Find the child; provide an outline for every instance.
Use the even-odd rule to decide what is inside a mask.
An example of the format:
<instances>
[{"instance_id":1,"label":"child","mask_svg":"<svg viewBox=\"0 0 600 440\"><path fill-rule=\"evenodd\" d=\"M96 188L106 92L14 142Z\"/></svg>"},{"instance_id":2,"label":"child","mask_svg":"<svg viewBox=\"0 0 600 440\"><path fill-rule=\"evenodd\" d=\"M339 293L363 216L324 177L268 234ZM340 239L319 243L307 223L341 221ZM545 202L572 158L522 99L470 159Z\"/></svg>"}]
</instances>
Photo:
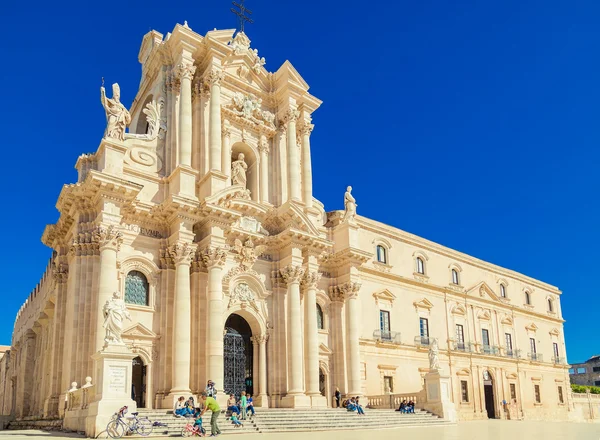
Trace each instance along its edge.
<instances>
[{"instance_id":1,"label":"child","mask_svg":"<svg viewBox=\"0 0 600 440\"><path fill-rule=\"evenodd\" d=\"M243 391L241 393L240 405L241 413L241 418L242 420L246 420L247 408L247 400L246 393L247 392Z\"/></svg>"},{"instance_id":2,"label":"child","mask_svg":"<svg viewBox=\"0 0 600 440\"><path fill-rule=\"evenodd\" d=\"M202 427L202 421L201 412L200 408L195 408L196 411L194 415L195 418L194 427L200 434L202 436L204 435L205 431Z\"/></svg>"},{"instance_id":3,"label":"child","mask_svg":"<svg viewBox=\"0 0 600 440\"><path fill-rule=\"evenodd\" d=\"M232 413L231 418L232 423L235 427L236 428L242 427L243 425L243 424L238 418L238 417L236 413Z\"/></svg>"},{"instance_id":4,"label":"child","mask_svg":"<svg viewBox=\"0 0 600 440\"><path fill-rule=\"evenodd\" d=\"M255 416L255 410L253 406L253 399L251 394L248 394L248 400L247 398L248 403L247 406L247 410L252 414L250 415Z\"/></svg>"}]
</instances>

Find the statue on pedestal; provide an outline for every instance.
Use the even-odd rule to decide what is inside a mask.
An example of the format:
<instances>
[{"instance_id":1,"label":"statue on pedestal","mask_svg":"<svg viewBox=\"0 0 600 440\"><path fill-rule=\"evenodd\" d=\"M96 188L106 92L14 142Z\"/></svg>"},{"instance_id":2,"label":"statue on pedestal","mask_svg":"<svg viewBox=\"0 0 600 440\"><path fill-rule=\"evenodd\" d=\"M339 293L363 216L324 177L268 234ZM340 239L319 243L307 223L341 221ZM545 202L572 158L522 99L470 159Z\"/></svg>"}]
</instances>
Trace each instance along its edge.
<instances>
[{"instance_id":1,"label":"statue on pedestal","mask_svg":"<svg viewBox=\"0 0 600 440\"><path fill-rule=\"evenodd\" d=\"M433 339L429 350L430 373L431 372L436 372L440 370L441 370L440 364L439 361L439 348L437 339Z\"/></svg>"},{"instance_id":2,"label":"statue on pedestal","mask_svg":"<svg viewBox=\"0 0 600 440\"><path fill-rule=\"evenodd\" d=\"M103 326L106 330L105 341L106 344L124 344L121 337L123 330L123 322L125 318L131 321L131 317L125 305L118 292L114 292L112 299L107 300L103 308L104 320Z\"/></svg>"},{"instance_id":3,"label":"statue on pedestal","mask_svg":"<svg viewBox=\"0 0 600 440\"><path fill-rule=\"evenodd\" d=\"M107 122L107 126L105 131L104 138L113 138L122 141L124 140L126 127L131 123L131 116L129 112L120 101L120 89L118 83L112 85L113 93L113 99L107 98L104 86L101 86L101 101L106 113Z\"/></svg>"},{"instance_id":4,"label":"statue on pedestal","mask_svg":"<svg viewBox=\"0 0 600 440\"><path fill-rule=\"evenodd\" d=\"M353 220L356 215L356 210L357 206L355 198L351 195L352 187L348 185L344 198L344 204L345 210L344 215L342 221L344 222L348 221Z\"/></svg>"},{"instance_id":5,"label":"statue on pedestal","mask_svg":"<svg viewBox=\"0 0 600 440\"><path fill-rule=\"evenodd\" d=\"M246 172L248 167L244 160L244 154L240 153L237 160L232 163L231 172L231 179L233 185L239 185L245 188L247 183Z\"/></svg>"}]
</instances>

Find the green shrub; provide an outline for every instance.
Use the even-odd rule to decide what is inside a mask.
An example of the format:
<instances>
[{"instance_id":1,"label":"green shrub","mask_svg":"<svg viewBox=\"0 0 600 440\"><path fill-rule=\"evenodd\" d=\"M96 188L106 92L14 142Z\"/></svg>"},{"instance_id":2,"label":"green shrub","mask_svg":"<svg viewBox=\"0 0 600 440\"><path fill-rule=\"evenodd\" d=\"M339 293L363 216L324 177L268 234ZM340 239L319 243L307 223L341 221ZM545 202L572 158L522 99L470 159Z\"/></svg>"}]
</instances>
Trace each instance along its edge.
<instances>
[{"instance_id":1,"label":"green shrub","mask_svg":"<svg viewBox=\"0 0 600 440\"><path fill-rule=\"evenodd\" d=\"M596 386L586 386L574 384L571 384L572 391L575 393L586 393L589 388L590 393L593 394L600 394L600 387Z\"/></svg>"}]
</instances>

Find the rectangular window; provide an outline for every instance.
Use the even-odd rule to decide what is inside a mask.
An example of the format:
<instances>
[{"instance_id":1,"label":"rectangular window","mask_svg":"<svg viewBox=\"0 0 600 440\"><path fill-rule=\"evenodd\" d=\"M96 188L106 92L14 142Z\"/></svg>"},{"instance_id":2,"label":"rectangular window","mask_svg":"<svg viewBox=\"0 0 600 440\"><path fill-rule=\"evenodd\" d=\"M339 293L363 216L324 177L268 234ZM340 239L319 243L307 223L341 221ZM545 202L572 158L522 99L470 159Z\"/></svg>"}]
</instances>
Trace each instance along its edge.
<instances>
[{"instance_id":1,"label":"rectangular window","mask_svg":"<svg viewBox=\"0 0 600 440\"><path fill-rule=\"evenodd\" d=\"M388 341L391 337L390 330L390 312L388 311L380 310L380 327L381 335L382 339L387 339Z\"/></svg>"},{"instance_id":2,"label":"rectangular window","mask_svg":"<svg viewBox=\"0 0 600 440\"><path fill-rule=\"evenodd\" d=\"M390 394L394 392L393 387L393 377L389 376L384 376L384 390L385 394Z\"/></svg>"},{"instance_id":3,"label":"rectangular window","mask_svg":"<svg viewBox=\"0 0 600 440\"><path fill-rule=\"evenodd\" d=\"M558 393L559 403L563 404L564 402L563 390L562 386L558 386Z\"/></svg>"},{"instance_id":4,"label":"rectangular window","mask_svg":"<svg viewBox=\"0 0 600 440\"><path fill-rule=\"evenodd\" d=\"M469 402L468 393L468 382L463 380L461 382L461 396L462 402Z\"/></svg>"},{"instance_id":5,"label":"rectangular window","mask_svg":"<svg viewBox=\"0 0 600 440\"><path fill-rule=\"evenodd\" d=\"M510 392L511 398L512 400L516 400L516 384L512 383L510 385Z\"/></svg>"},{"instance_id":6,"label":"rectangular window","mask_svg":"<svg viewBox=\"0 0 600 440\"><path fill-rule=\"evenodd\" d=\"M419 318L419 330L421 337L421 339L425 338L429 339L429 321L425 318Z\"/></svg>"},{"instance_id":7,"label":"rectangular window","mask_svg":"<svg viewBox=\"0 0 600 440\"><path fill-rule=\"evenodd\" d=\"M463 325L457 324L456 324L456 339L458 346L459 349L464 349L464 336Z\"/></svg>"},{"instance_id":8,"label":"rectangular window","mask_svg":"<svg viewBox=\"0 0 600 440\"><path fill-rule=\"evenodd\" d=\"M569 374L575 374L575 369L573 368L569 368Z\"/></svg>"},{"instance_id":9,"label":"rectangular window","mask_svg":"<svg viewBox=\"0 0 600 440\"><path fill-rule=\"evenodd\" d=\"M536 353L536 343L534 338L530 338L530 347L532 358L534 358Z\"/></svg>"},{"instance_id":10,"label":"rectangular window","mask_svg":"<svg viewBox=\"0 0 600 440\"><path fill-rule=\"evenodd\" d=\"M536 384L535 386L534 384L535 402L537 403L541 403L540 387L541 386Z\"/></svg>"},{"instance_id":11,"label":"rectangular window","mask_svg":"<svg viewBox=\"0 0 600 440\"><path fill-rule=\"evenodd\" d=\"M553 349L555 360L556 361L560 360L559 359L559 350L558 343L553 343Z\"/></svg>"},{"instance_id":12,"label":"rectangular window","mask_svg":"<svg viewBox=\"0 0 600 440\"><path fill-rule=\"evenodd\" d=\"M600 386L600 381L595 381L595 386Z\"/></svg>"},{"instance_id":13,"label":"rectangular window","mask_svg":"<svg viewBox=\"0 0 600 440\"><path fill-rule=\"evenodd\" d=\"M489 333L488 329L482 329L482 344L485 346L490 346Z\"/></svg>"},{"instance_id":14,"label":"rectangular window","mask_svg":"<svg viewBox=\"0 0 600 440\"><path fill-rule=\"evenodd\" d=\"M505 340L507 355L512 356L513 352L512 339L512 335L509 333L505 333Z\"/></svg>"},{"instance_id":15,"label":"rectangular window","mask_svg":"<svg viewBox=\"0 0 600 440\"><path fill-rule=\"evenodd\" d=\"M580 368L577 368L577 374L585 374L586 372L586 368L582 367L578 367Z\"/></svg>"},{"instance_id":16,"label":"rectangular window","mask_svg":"<svg viewBox=\"0 0 600 440\"><path fill-rule=\"evenodd\" d=\"M593 372L600 372L600 367L593 367Z\"/></svg>"}]
</instances>

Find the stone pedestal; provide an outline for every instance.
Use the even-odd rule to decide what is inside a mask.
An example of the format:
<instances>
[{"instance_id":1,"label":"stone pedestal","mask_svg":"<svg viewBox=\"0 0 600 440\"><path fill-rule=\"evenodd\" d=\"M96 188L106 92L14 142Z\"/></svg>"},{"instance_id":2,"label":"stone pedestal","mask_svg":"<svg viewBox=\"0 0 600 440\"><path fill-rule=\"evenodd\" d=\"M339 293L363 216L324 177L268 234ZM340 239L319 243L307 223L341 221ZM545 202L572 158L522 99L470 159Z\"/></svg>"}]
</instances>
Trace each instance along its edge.
<instances>
[{"instance_id":1,"label":"stone pedestal","mask_svg":"<svg viewBox=\"0 0 600 440\"><path fill-rule=\"evenodd\" d=\"M281 403L281 407L286 408L310 408L312 403L311 401L311 397L303 394L299 395L288 395L282 398Z\"/></svg>"},{"instance_id":2,"label":"stone pedestal","mask_svg":"<svg viewBox=\"0 0 600 440\"><path fill-rule=\"evenodd\" d=\"M222 190L228 186L229 178L227 175L222 173L218 171L211 170L203 176L199 184L199 196L200 200L204 200L205 198L213 195Z\"/></svg>"},{"instance_id":3,"label":"stone pedestal","mask_svg":"<svg viewBox=\"0 0 600 440\"><path fill-rule=\"evenodd\" d=\"M137 408L135 401L131 399L132 379L132 361L135 356L125 345L109 344L102 350L93 355L96 384L96 392L95 397L89 405L88 414L86 421L86 435L93 438L103 431L111 418L122 406L128 406L128 413L135 412Z\"/></svg>"},{"instance_id":4,"label":"stone pedestal","mask_svg":"<svg viewBox=\"0 0 600 440\"><path fill-rule=\"evenodd\" d=\"M425 379L427 401L423 406L425 410L429 411L450 422L457 423L457 414L455 405L451 400L450 391L451 393L451 388L450 377L441 371L434 371L426 374Z\"/></svg>"},{"instance_id":5,"label":"stone pedestal","mask_svg":"<svg viewBox=\"0 0 600 440\"><path fill-rule=\"evenodd\" d=\"M179 165L168 178L169 182L169 195L183 197L194 200L198 200L195 194L196 188L196 179L198 172L190 167L183 165Z\"/></svg>"}]
</instances>

